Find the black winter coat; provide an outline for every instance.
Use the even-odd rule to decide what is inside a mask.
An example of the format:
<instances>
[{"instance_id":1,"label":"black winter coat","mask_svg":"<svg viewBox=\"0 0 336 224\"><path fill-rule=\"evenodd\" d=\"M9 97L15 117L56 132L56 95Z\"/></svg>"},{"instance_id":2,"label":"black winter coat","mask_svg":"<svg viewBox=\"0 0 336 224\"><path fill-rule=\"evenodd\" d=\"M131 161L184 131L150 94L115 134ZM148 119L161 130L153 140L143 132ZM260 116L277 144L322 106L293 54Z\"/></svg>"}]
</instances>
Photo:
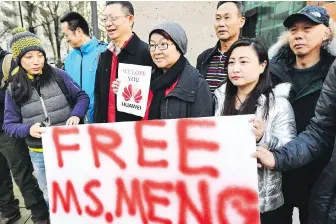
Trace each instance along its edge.
<instances>
[{"instance_id":1,"label":"black winter coat","mask_svg":"<svg viewBox=\"0 0 336 224\"><path fill-rule=\"evenodd\" d=\"M95 87L94 98L95 99L94 106L94 123L107 123L108 111L108 105L110 86L110 79L112 56L112 52L108 49L101 54L98 65L96 73ZM147 44L139 39L139 38L135 33L134 35L127 45L121 51L118 55L118 62L122 63L149 66L153 66L153 62L150 55ZM142 118L138 116L132 115L126 113L120 112L116 110L116 121L132 121L141 120ZM119 77L117 73L116 78Z\"/></svg>"},{"instance_id":2,"label":"black winter coat","mask_svg":"<svg viewBox=\"0 0 336 224\"><path fill-rule=\"evenodd\" d=\"M300 168L283 173L283 191L286 203L298 206L303 206L308 205L310 194L311 196L311 191L322 171L330 159L331 154L328 150L319 155L319 157L311 163ZM299 134L306 129L309 124L311 119L314 115L316 104L320 95L323 84L331 65L336 57L326 54L321 60L321 70L299 94L292 88L290 93L289 100L294 110L297 132ZM291 83L292 69L293 66L288 64L288 60L285 59L281 60L273 60L270 64L270 70L272 81L275 86L281 83Z\"/></svg>"},{"instance_id":3,"label":"black winter coat","mask_svg":"<svg viewBox=\"0 0 336 224\"><path fill-rule=\"evenodd\" d=\"M311 199L310 210L311 214L309 220L311 224L336 224L336 159L334 141L335 143L336 129L336 61L334 61L329 71L325 81L315 110L315 114L306 130L299 135L296 139L290 142L280 149L273 152L276 162L275 170L284 171L301 167L310 163L320 156L322 153L327 152L333 149L333 157L323 172L318 182L314 191L314 195Z\"/></svg>"},{"instance_id":4,"label":"black winter coat","mask_svg":"<svg viewBox=\"0 0 336 224\"><path fill-rule=\"evenodd\" d=\"M178 82L173 90L166 96L165 96L160 105L161 113L160 119L173 119L197 117L207 117L213 115L212 102L212 96L208 85L206 81L197 69L196 69L187 62Z\"/></svg>"},{"instance_id":5,"label":"black winter coat","mask_svg":"<svg viewBox=\"0 0 336 224\"><path fill-rule=\"evenodd\" d=\"M216 53L218 50L220 45L220 41L218 41L215 47L211 48L208 49L204 51L199 55L197 59L197 63L196 67L202 75L206 78L210 63L213 57Z\"/></svg>"}]
</instances>

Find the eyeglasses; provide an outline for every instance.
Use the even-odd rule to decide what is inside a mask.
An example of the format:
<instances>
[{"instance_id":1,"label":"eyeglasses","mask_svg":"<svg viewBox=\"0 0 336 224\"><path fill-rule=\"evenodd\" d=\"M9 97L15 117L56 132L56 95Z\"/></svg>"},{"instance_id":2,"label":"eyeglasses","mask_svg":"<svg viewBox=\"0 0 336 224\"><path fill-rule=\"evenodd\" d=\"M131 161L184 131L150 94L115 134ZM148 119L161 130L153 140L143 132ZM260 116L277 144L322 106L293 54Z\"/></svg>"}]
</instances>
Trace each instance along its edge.
<instances>
[{"instance_id":1,"label":"eyeglasses","mask_svg":"<svg viewBox=\"0 0 336 224\"><path fill-rule=\"evenodd\" d=\"M171 44L164 42L165 43L155 44L151 44L149 45L149 49L151 52L155 52L156 48L157 48L162 51L163 50L167 50L170 45L175 45L171 43Z\"/></svg>"},{"instance_id":2,"label":"eyeglasses","mask_svg":"<svg viewBox=\"0 0 336 224\"><path fill-rule=\"evenodd\" d=\"M101 20L104 24L105 23L108 21L112 22L112 23L123 17L126 17L131 15L118 16L106 15L108 16L104 16Z\"/></svg>"}]
</instances>

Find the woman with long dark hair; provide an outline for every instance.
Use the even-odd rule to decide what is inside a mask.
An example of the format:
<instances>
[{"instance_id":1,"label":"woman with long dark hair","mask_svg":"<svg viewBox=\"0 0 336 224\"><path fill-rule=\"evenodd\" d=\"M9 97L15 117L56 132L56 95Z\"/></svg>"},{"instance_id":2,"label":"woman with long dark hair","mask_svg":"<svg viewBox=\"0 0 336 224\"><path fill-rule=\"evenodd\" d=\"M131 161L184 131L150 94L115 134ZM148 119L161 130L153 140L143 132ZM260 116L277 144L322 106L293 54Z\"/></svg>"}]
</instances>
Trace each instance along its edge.
<instances>
[{"instance_id":1,"label":"woman with long dark hair","mask_svg":"<svg viewBox=\"0 0 336 224\"><path fill-rule=\"evenodd\" d=\"M35 35L21 28L13 30L13 36L11 43L12 52L18 66L12 73L12 81L9 86L6 93L4 123L3 127L6 134L12 137L24 138L28 147L37 180L48 204L47 186L41 137L43 131L43 127L49 126L68 125L78 125L85 115L89 104L89 98L87 94L79 88L65 72L54 68L46 63L46 55L41 42Z\"/></svg>"},{"instance_id":2,"label":"woman with long dark hair","mask_svg":"<svg viewBox=\"0 0 336 224\"><path fill-rule=\"evenodd\" d=\"M291 106L287 99L290 89L290 85L286 83L278 85L273 90L270 75L268 69L269 62L267 49L261 41L257 39L241 39L233 44L227 53L228 59L226 63L228 70L228 81L215 91L215 116L225 116L234 115L253 114L251 120L253 132L256 138L256 145L267 145L272 150L280 147L295 137L296 133L295 121L293 111ZM261 220L261 224L283 224L282 216L281 212L284 201L281 188L282 180L281 173L265 168L258 169L259 187L259 193Z\"/></svg>"}]
</instances>

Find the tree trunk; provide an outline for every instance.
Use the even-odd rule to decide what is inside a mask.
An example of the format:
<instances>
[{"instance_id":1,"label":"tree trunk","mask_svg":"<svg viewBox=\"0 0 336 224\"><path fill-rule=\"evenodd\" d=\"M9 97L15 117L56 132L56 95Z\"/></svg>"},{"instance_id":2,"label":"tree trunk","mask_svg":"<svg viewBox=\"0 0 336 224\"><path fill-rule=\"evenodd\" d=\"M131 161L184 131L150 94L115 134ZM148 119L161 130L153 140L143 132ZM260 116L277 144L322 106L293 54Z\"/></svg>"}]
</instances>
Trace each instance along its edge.
<instances>
[{"instance_id":1,"label":"tree trunk","mask_svg":"<svg viewBox=\"0 0 336 224\"><path fill-rule=\"evenodd\" d=\"M60 35L59 31L60 32L59 22L59 18L58 15L54 21L55 33L56 44L57 54L57 67L60 68L62 67L61 52L61 42Z\"/></svg>"},{"instance_id":2,"label":"tree trunk","mask_svg":"<svg viewBox=\"0 0 336 224\"><path fill-rule=\"evenodd\" d=\"M54 59L54 63L56 64L57 57L56 53L55 44L53 40L53 37L50 23L46 23L42 25L45 32L48 36L48 38L50 42L52 48Z\"/></svg>"}]
</instances>

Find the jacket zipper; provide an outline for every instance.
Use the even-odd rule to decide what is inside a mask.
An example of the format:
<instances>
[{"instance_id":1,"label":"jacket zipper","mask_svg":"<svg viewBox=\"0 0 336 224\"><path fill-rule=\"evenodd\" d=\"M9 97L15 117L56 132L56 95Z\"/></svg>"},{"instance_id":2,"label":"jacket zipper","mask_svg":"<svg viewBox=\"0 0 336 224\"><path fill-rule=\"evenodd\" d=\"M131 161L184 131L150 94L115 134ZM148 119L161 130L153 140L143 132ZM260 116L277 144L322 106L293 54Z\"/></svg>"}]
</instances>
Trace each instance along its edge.
<instances>
[{"instance_id":1,"label":"jacket zipper","mask_svg":"<svg viewBox=\"0 0 336 224\"><path fill-rule=\"evenodd\" d=\"M302 90L298 92L297 96L298 96L310 85L316 81L317 81L322 77L318 77L314 79L313 79L306 85L301 89ZM297 100L298 99L300 98L295 97L293 101L293 102Z\"/></svg>"},{"instance_id":2,"label":"jacket zipper","mask_svg":"<svg viewBox=\"0 0 336 224\"><path fill-rule=\"evenodd\" d=\"M47 111L43 98L43 94L40 93L40 91L36 90L39 96L39 97L42 107L46 120L46 121L50 127L50 119L48 115Z\"/></svg>"},{"instance_id":3,"label":"jacket zipper","mask_svg":"<svg viewBox=\"0 0 336 224\"><path fill-rule=\"evenodd\" d=\"M82 72L83 68L82 70L83 58L83 54L81 50L79 48L80 54L81 52L81 56L80 71L80 86L82 90Z\"/></svg>"},{"instance_id":4,"label":"jacket zipper","mask_svg":"<svg viewBox=\"0 0 336 224\"><path fill-rule=\"evenodd\" d=\"M169 98L167 98L166 105L166 119L168 119L168 106Z\"/></svg>"}]
</instances>

